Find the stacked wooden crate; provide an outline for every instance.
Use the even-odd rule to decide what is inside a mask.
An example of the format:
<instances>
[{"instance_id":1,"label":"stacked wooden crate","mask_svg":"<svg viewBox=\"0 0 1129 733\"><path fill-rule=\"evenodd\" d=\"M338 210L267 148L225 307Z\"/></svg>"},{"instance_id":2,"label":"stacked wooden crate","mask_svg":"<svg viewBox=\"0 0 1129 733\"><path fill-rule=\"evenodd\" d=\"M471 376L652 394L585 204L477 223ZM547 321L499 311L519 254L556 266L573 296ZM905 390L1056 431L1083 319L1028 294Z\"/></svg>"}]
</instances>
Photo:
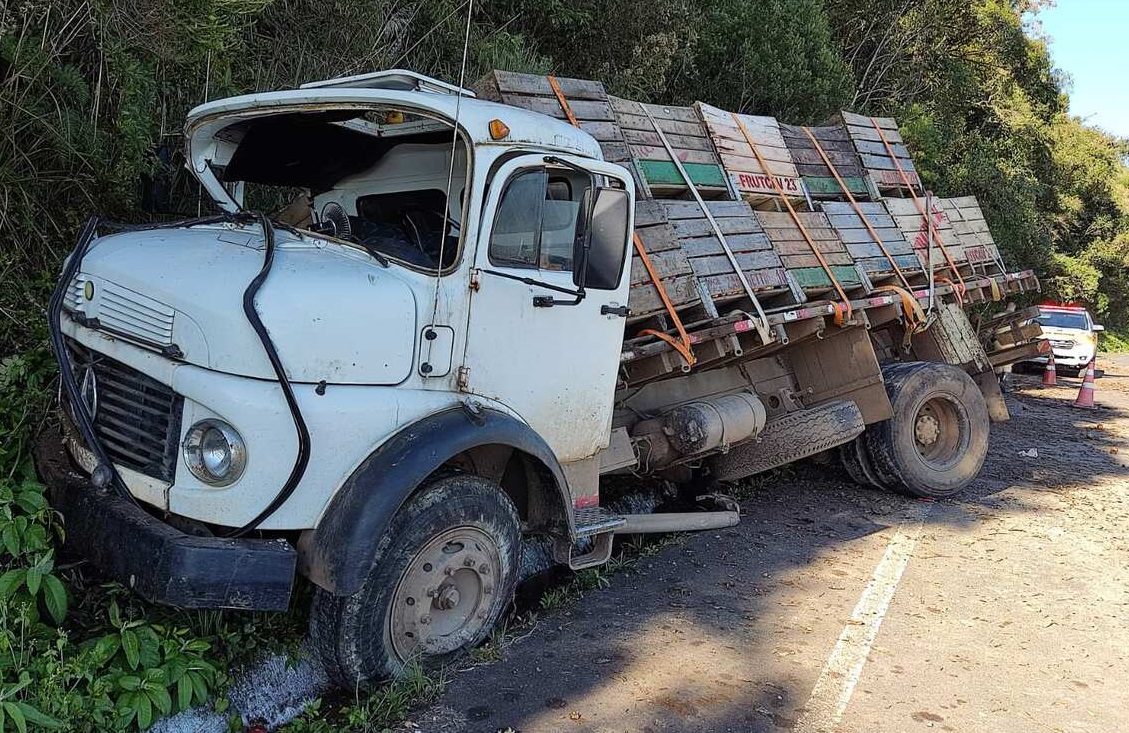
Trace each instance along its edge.
<instances>
[{"instance_id":1,"label":"stacked wooden crate","mask_svg":"<svg viewBox=\"0 0 1129 733\"><path fill-rule=\"evenodd\" d=\"M872 118L843 111L840 116L844 127L870 180L879 191L885 193L890 192L907 196L911 191L918 194L922 193L922 184L911 156L900 134L896 121L892 118Z\"/></svg>"},{"instance_id":2,"label":"stacked wooden crate","mask_svg":"<svg viewBox=\"0 0 1129 733\"><path fill-rule=\"evenodd\" d=\"M817 212L797 212L798 223L789 212L757 211L756 217L783 264L805 292L816 292L831 288L833 284L813 250L813 246L823 257L836 279L845 287L856 287L861 284L861 279L850 254L829 221L825 214Z\"/></svg>"},{"instance_id":3,"label":"stacked wooden crate","mask_svg":"<svg viewBox=\"0 0 1129 733\"><path fill-rule=\"evenodd\" d=\"M852 203L826 201L819 204L820 208L857 264L861 266L871 280L879 280L895 274L895 265L907 277L922 271L922 266L912 246L889 212L884 202L858 202L858 213ZM875 242L874 233L881 242L881 246Z\"/></svg>"},{"instance_id":4,"label":"stacked wooden crate","mask_svg":"<svg viewBox=\"0 0 1129 733\"><path fill-rule=\"evenodd\" d=\"M821 148L849 191L857 197L871 198L874 193L868 185L864 169L845 128L840 125L833 125L807 128L779 123L779 128L798 173L802 178L808 193L814 199L837 199L845 197L833 173L820 153ZM819 148L813 143L808 131L815 138Z\"/></svg>"},{"instance_id":5,"label":"stacked wooden crate","mask_svg":"<svg viewBox=\"0 0 1129 733\"><path fill-rule=\"evenodd\" d=\"M674 306L679 310L695 306L709 308L702 300L703 291L714 304L723 304L746 296L745 291L710 223L696 202L638 200L636 206L636 233L642 241L653 266ZM767 296L789 291L781 259L773 249L748 203L732 201L715 201L706 203L754 291ZM664 313L665 309L640 257L634 256L632 262L629 302L633 321Z\"/></svg>"},{"instance_id":6,"label":"stacked wooden crate","mask_svg":"<svg viewBox=\"0 0 1129 733\"><path fill-rule=\"evenodd\" d=\"M594 137L600 145L605 161L626 161L628 157L627 147L612 112L609 96L602 82L562 77L556 77L556 81L581 129ZM536 112L567 122L568 118L547 76L494 70L474 86L481 98Z\"/></svg>"},{"instance_id":7,"label":"stacked wooden crate","mask_svg":"<svg viewBox=\"0 0 1129 733\"><path fill-rule=\"evenodd\" d=\"M805 196L803 184L781 132L779 123L772 117L744 115L737 115L698 101L695 107L708 132L732 187L740 197L756 205L776 202L780 195L802 200Z\"/></svg>"},{"instance_id":8,"label":"stacked wooden crate","mask_svg":"<svg viewBox=\"0 0 1129 733\"><path fill-rule=\"evenodd\" d=\"M973 195L942 200L942 204L950 220L957 235L963 243L964 255L970 265L990 269L994 266L998 269L1002 269L1003 263L998 249L977 200Z\"/></svg>"},{"instance_id":9,"label":"stacked wooden crate","mask_svg":"<svg viewBox=\"0 0 1129 733\"><path fill-rule=\"evenodd\" d=\"M916 200L907 198L889 198L884 201L899 228L911 244L923 267L928 267L928 251L932 250L932 265L935 270L946 268L950 259L958 266L965 265L964 244L958 236L940 200L936 198L921 198ZM931 240L928 223L922 212L928 207L932 220L932 229L935 233Z\"/></svg>"},{"instance_id":10,"label":"stacked wooden crate","mask_svg":"<svg viewBox=\"0 0 1129 733\"><path fill-rule=\"evenodd\" d=\"M732 198L732 193L720 161L704 125L693 108L647 104L613 97L609 98L613 113L627 147L627 153L637 172L642 189L638 194L651 198L682 198L689 192L689 185L672 158L671 151L701 196L707 199ZM670 148L669 152L656 128L662 131Z\"/></svg>"}]
</instances>

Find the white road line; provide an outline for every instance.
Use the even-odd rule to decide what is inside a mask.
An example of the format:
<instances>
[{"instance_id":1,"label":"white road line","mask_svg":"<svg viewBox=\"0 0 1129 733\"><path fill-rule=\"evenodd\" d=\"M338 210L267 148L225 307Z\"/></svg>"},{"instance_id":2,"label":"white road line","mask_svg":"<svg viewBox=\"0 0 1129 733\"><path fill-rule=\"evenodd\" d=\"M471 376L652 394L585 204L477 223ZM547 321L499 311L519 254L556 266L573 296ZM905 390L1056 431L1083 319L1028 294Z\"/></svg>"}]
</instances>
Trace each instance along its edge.
<instances>
[{"instance_id":1,"label":"white road line","mask_svg":"<svg viewBox=\"0 0 1129 733\"><path fill-rule=\"evenodd\" d=\"M802 715L793 728L793 733L832 733L842 717L850 701L880 627L920 536L924 520L931 507L928 503L915 506L916 516L899 526L861 595L846 626L841 633L812 690Z\"/></svg>"}]
</instances>

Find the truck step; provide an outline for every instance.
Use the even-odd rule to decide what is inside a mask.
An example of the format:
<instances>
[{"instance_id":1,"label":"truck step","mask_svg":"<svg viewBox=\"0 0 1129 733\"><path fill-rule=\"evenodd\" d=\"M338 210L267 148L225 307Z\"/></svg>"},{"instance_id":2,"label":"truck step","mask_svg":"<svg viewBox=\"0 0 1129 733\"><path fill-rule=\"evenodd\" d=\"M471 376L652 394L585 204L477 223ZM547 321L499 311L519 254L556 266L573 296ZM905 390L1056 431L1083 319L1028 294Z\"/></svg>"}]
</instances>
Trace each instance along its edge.
<instances>
[{"instance_id":1,"label":"truck step","mask_svg":"<svg viewBox=\"0 0 1129 733\"><path fill-rule=\"evenodd\" d=\"M614 514L601 506L574 510L576 528L577 542L572 542L567 538L559 538L554 542L553 549L554 559L574 570L580 570L605 563L610 557L612 549L614 531L625 524L625 520L622 516Z\"/></svg>"},{"instance_id":2,"label":"truck step","mask_svg":"<svg viewBox=\"0 0 1129 733\"><path fill-rule=\"evenodd\" d=\"M575 509L574 513L577 536L581 538L589 537L612 531L625 523L625 519L621 516L613 513L602 507L590 507L592 508Z\"/></svg>"}]
</instances>

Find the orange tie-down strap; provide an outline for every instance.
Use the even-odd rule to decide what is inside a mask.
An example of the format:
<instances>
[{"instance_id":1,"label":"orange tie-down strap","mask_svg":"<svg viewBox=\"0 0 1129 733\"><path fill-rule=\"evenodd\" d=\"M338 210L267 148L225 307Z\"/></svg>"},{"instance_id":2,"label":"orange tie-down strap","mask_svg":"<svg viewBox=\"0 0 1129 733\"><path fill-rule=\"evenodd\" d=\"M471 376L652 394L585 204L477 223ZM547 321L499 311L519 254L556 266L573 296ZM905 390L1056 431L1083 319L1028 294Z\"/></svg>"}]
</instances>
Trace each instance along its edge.
<instances>
[{"instance_id":1,"label":"orange tie-down strap","mask_svg":"<svg viewBox=\"0 0 1129 733\"><path fill-rule=\"evenodd\" d=\"M641 330L639 335L650 335L668 343L681 355L689 367L693 367L697 361L692 349L690 338L679 315L658 275L639 235L633 232L632 236L634 246L653 286L656 290L679 335L678 340L665 333L652 329ZM547 78L561 108L571 125L579 129L580 125L571 108L555 76L549 74Z\"/></svg>"},{"instance_id":2,"label":"orange tie-down strap","mask_svg":"<svg viewBox=\"0 0 1129 733\"><path fill-rule=\"evenodd\" d=\"M651 335L670 344L683 358L689 367L693 367L697 360L692 350L690 338L655 270L643 242L637 233L633 233L633 243L642 263L664 306L671 318L679 335L679 339L674 338L667 334L653 329L645 329L640 331L640 335Z\"/></svg>"},{"instance_id":3,"label":"orange tie-down strap","mask_svg":"<svg viewBox=\"0 0 1129 733\"><path fill-rule=\"evenodd\" d=\"M920 215L925 221L929 218L906 174L884 132L875 118L871 117L870 122L877 133L897 171L903 184L910 194ZM959 283L959 289L962 294L966 287L957 267L940 238L936 228L932 227L930 222L926 221L933 238L942 252L949 266ZM932 268L931 260L926 266Z\"/></svg>"},{"instance_id":4,"label":"orange tie-down strap","mask_svg":"<svg viewBox=\"0 0 1129 733\"><path fill-rule=\"evenodd\" d=\"M560 105L569 123L576 128L580 128L579 122L572 111L567 99L564 94L555 76L551 75L547 75L548 82Z\"/></svg>"},{"instance_id":5,"label":"orange tie-down strap","mask_svg":"<svg viewBox=\"0 0 1129 733\"><path fill-rule=\"evenodd\" d=\"M837 325L842 325L852 317L852 308L850 300L845 291L835 276L829 264L819 250L776 177L771 171L752 138L747 128L737 113L730 113L733 119L760 165L762 171L769 180L774 189L785 205L792 219L799 229L804 239L827 275L841 299L841 303L835 304L835 313L834 320Z\"/></svg>"},{"instance_id":6,"label":"orange tie-down strap","mask_svg":"<svg viewBox=\"0 0 1129 733\"><path fill-rule=\"evenodd\" d=\"M807 126L801 128L835 179L841 190L847 198L856 214L864 225L872 239L889 262L905 289L910 290L911 286L895 260L885 246L883 241L870 222L868 217L864 213L835 166L817 139Z\"/></svg>"},{"instance_id":7,"label":"orange tie-down strap","mask_svg":"<svg viewBox=\"0 0 1129 733\"><path fill-rule=\"evenodd\" d=\"M894 285L876 286L872 292L887 292L897 295L901 302L907 329L910 333L917 333L923 330L927 322L924 311L919 302L910 291Z\"/></svg>"}]
</instances>

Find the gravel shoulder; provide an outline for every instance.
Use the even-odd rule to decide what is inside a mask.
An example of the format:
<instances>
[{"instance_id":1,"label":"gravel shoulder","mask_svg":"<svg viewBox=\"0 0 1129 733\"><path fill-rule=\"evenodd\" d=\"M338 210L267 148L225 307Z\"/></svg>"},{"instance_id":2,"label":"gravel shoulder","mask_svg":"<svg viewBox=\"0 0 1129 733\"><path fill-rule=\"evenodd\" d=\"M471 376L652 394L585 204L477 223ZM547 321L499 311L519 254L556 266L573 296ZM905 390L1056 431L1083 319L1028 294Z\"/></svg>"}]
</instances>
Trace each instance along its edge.
<instances>
[{"instance_id":1,"label":"gravel shoulder","mask_svg":"<svg viewBox=\"0 0 1129 733\"><path fill-rule=\"evenodd\" d=\"M541 618L529 634L501 649L501 660L456 673L438 704L413 716L411 729L429 731L867 731L1129 731L1129 693L1124 684L1129 648L1129 357L1110 357L1097 384L1099 410L1071 408L1079 380L1060 378L1060 388L1039 389L1037 376L1018 376L1011 422L993 427L988 463L973 488L957 500L933 503L857 488L832 468L802 464L742 501L743 523L731 529L692 535L612 577L610 587L588 593L573 606ZM875 612L865 601L879 579L893 596ZM907 553L896 577L886 577L891 551Z\"/></svg>"}]
</instances>

